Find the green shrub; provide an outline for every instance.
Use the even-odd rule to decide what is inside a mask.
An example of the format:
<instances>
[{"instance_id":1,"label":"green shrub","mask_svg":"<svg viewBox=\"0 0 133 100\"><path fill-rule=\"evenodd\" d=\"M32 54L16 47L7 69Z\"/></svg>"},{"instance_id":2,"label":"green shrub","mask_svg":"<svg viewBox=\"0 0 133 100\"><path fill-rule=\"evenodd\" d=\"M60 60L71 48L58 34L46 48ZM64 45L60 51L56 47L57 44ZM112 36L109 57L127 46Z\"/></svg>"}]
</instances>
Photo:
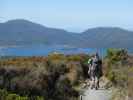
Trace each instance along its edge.
<instances>
[{"instance_id":1,"label":"green shrub","mask_svg":"<svg viewBox=\"0 0 133 100\"><path fill-rule=\"evenodd\" d=\"M51 54L47 57L18 57L7 59L0 60L0 87L11 91L9 92L8 92L4 90L0 90L0 100L6 100L6 98L10 100L14 99L15 100L19 100L17 99L24 100L44 100L44 98L47 100L76 100L78 94L79 93L72 88L79 83L79 80L82 80L84 77L83 71L88 71L86 70L87 66L86 63L88 59L88 55L83 54L77 55L71 55L55 54ZM66 77L65 79L61 79L62 76Z\"/></svg>"},{"instance_id":2,"label":"green shrub","mask_svg":"<svg viewBox=\"0 0 133 100\"><path fill-rule=\"evenodd\" d=\"M7 95L6 100L19 100L20 98L18 95L14 94L8 94L8 97Z\"/></svg>"},{"instance_id":3,"label":"green shrub","mask_svg":"<svg viewBox=\"0 0 133 100\"><path fill-rule=\"evenodd\" d=\"M2 91L0 88L0 100L5 100L8 95L8 92L6 90L2 89Z\"/></svg>"},{"instance_id":4,"label":"green shrub","mask_svg":"<svg viewBox=\"0 0 133 100\"><path fill-rule=\"evenodd\" d=\"M108 49L106 59L105 57L104 63L104 67L107 67L104 70L106 71L106 75L108 78L118 90L120 92L116 92L114 97L115 99L116 100L125 100L126 96L127 96L132 100L133 98L133 76L132 78L133 74L133 63L130 62L133 62L132 56L127 54L127 52L123 49Z\"/></svg>"},{"instance_id":5,"label":"green shrub","mask_svg":"<svg viewBox=\"0 0 133 100\"><path fill-rule=\"evenodd\" d=\"M129 98L130 96L133 100L133 76L132 78L133 74L133 67L130 67L128 71L128 92Z\"/></svg>"},{"instance_id":6,"label":"green shrub","mask_svg":"<svg viewBox=\"0 0 133 100\"><path fill-rule=\"evenodd\" d=\"M25 96L20 96L14 93L10 93L8 92L4 89L0 89L0 100L29 100L29 98Z\"/></svg>"},{"instance_id":7,"label":"green shrub","mask_svg":"<svg viewBox=\"0 0 133 100\"><path fill-rule=\"evenodd\" d=\"M58 53L56 54L50 54L49 53L48 58L50 61L55 60L64 60L65 59L65 55L63 54Z\"/></svg>"},{"instance_id":8,"label":"green shrub","mask_svg":"<svg viewBox=\"0 0 133 100\"><path fill-rule=\"evenodd\" d=\"M114 64L115 62L122 61L122 62L126 60L128 55L127 56L127 51L125 49L121 49L109 48L111 49L107 49L107 56L106 57L111 61L109 62Z\"/></svg>"}]
</instances>

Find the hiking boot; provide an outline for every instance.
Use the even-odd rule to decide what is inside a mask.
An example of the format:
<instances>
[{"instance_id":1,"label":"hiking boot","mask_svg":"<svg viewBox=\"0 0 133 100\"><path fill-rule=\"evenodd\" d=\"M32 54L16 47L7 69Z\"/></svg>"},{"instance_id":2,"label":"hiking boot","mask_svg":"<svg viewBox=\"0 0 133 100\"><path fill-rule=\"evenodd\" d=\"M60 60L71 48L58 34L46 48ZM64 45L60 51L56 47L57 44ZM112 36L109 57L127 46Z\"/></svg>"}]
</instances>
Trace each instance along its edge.
<instances>
[{"instance_id":1,"label":"hiking boot","mask_svg":"<svg viewBox=\"0 0 133 100\"><path fill-rule=\"evenodd\" d=\"M95 88L93 87L95 86L91 86L91 89Z\"/></svg>"},{"instance_id":2,"label":"hiking boot","mask_svg":"<svg viewBox=\"0 0 133 100\"><path fill-rule=\"evenodd\" d=\"M92 89L96 86L94 85L92 85L91 88Z\"/></svg>"},{"instance_id":3,"label":"hiking boot","mask_svg":"<svg viewBox=\"0 0 133 100\"><path fill-rule=\"evenodd\" d=\"M98 86L97 87L96 85L95 90L98 90Z\"/></svg>"}]
</instances>

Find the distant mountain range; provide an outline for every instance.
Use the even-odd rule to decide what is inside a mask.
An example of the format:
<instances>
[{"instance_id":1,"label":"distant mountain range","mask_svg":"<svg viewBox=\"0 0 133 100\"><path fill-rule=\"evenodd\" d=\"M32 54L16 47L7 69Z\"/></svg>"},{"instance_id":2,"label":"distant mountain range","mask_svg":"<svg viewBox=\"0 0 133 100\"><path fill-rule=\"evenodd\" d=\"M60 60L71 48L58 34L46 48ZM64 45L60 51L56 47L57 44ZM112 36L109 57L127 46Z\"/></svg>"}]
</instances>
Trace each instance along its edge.
<instances>
[{"instance_id":1,"label":"distant mountain range","mask_svg":"<svg viewBox=\"0 0 133 100\"><path fill-rule=\"evenodd\" d=\"M66 45L75 47L79 47L102 48L114 47L127 48L131 48L133 45L133 32L121 28L115 27L102 27L92 28L85 31L81 33L68 32L68 31L61 29L51 28L25 20L21 19L16 19L18 20L11 20L4 23L0 23L0 44L1 46L14 45L26 45L37 44L56 45Z\"/></svg>"}]
</instances>

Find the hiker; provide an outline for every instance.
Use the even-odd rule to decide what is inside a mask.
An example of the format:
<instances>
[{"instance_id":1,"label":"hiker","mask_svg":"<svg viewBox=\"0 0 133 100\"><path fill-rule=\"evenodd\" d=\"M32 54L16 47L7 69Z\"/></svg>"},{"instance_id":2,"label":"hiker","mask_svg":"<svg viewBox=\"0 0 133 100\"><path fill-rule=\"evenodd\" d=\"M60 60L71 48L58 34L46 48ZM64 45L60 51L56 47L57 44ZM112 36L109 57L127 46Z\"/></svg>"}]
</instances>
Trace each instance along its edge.
<instances>
[{"instance_id":1,"label":"hiker","mask_svg":"<svg viewBox=\"0 0 133 100\"><path fill-rule=\"evenodd\" d=\"M100 58L99 60L99 56L98 53L94 54L88 61L89 65L89 69L88 73L90 77L91 83L91 89L95 88L97 90L99 87L99 80L102 75L102 65L101 67L102 64Z\"/></svg>"}]
</instances>

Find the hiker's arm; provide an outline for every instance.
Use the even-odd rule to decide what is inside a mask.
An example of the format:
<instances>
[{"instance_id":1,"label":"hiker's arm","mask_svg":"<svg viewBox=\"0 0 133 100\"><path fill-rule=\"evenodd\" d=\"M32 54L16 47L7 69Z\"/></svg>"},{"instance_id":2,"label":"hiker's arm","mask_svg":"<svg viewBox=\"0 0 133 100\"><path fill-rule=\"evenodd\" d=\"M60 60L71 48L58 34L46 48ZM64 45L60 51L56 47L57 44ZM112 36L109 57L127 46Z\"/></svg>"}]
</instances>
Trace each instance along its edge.
<instances>
[{"instance_id":1,"label":"hiker's arm","mask_svg":"<svg viewBox=\"0 0 133 100\"><path fill-rule=\"evenodd\" d=\"M88 73L89 75L91 68L91 64L89 64L88 67L89 68Z\"/></svg>"}]
</instances>

